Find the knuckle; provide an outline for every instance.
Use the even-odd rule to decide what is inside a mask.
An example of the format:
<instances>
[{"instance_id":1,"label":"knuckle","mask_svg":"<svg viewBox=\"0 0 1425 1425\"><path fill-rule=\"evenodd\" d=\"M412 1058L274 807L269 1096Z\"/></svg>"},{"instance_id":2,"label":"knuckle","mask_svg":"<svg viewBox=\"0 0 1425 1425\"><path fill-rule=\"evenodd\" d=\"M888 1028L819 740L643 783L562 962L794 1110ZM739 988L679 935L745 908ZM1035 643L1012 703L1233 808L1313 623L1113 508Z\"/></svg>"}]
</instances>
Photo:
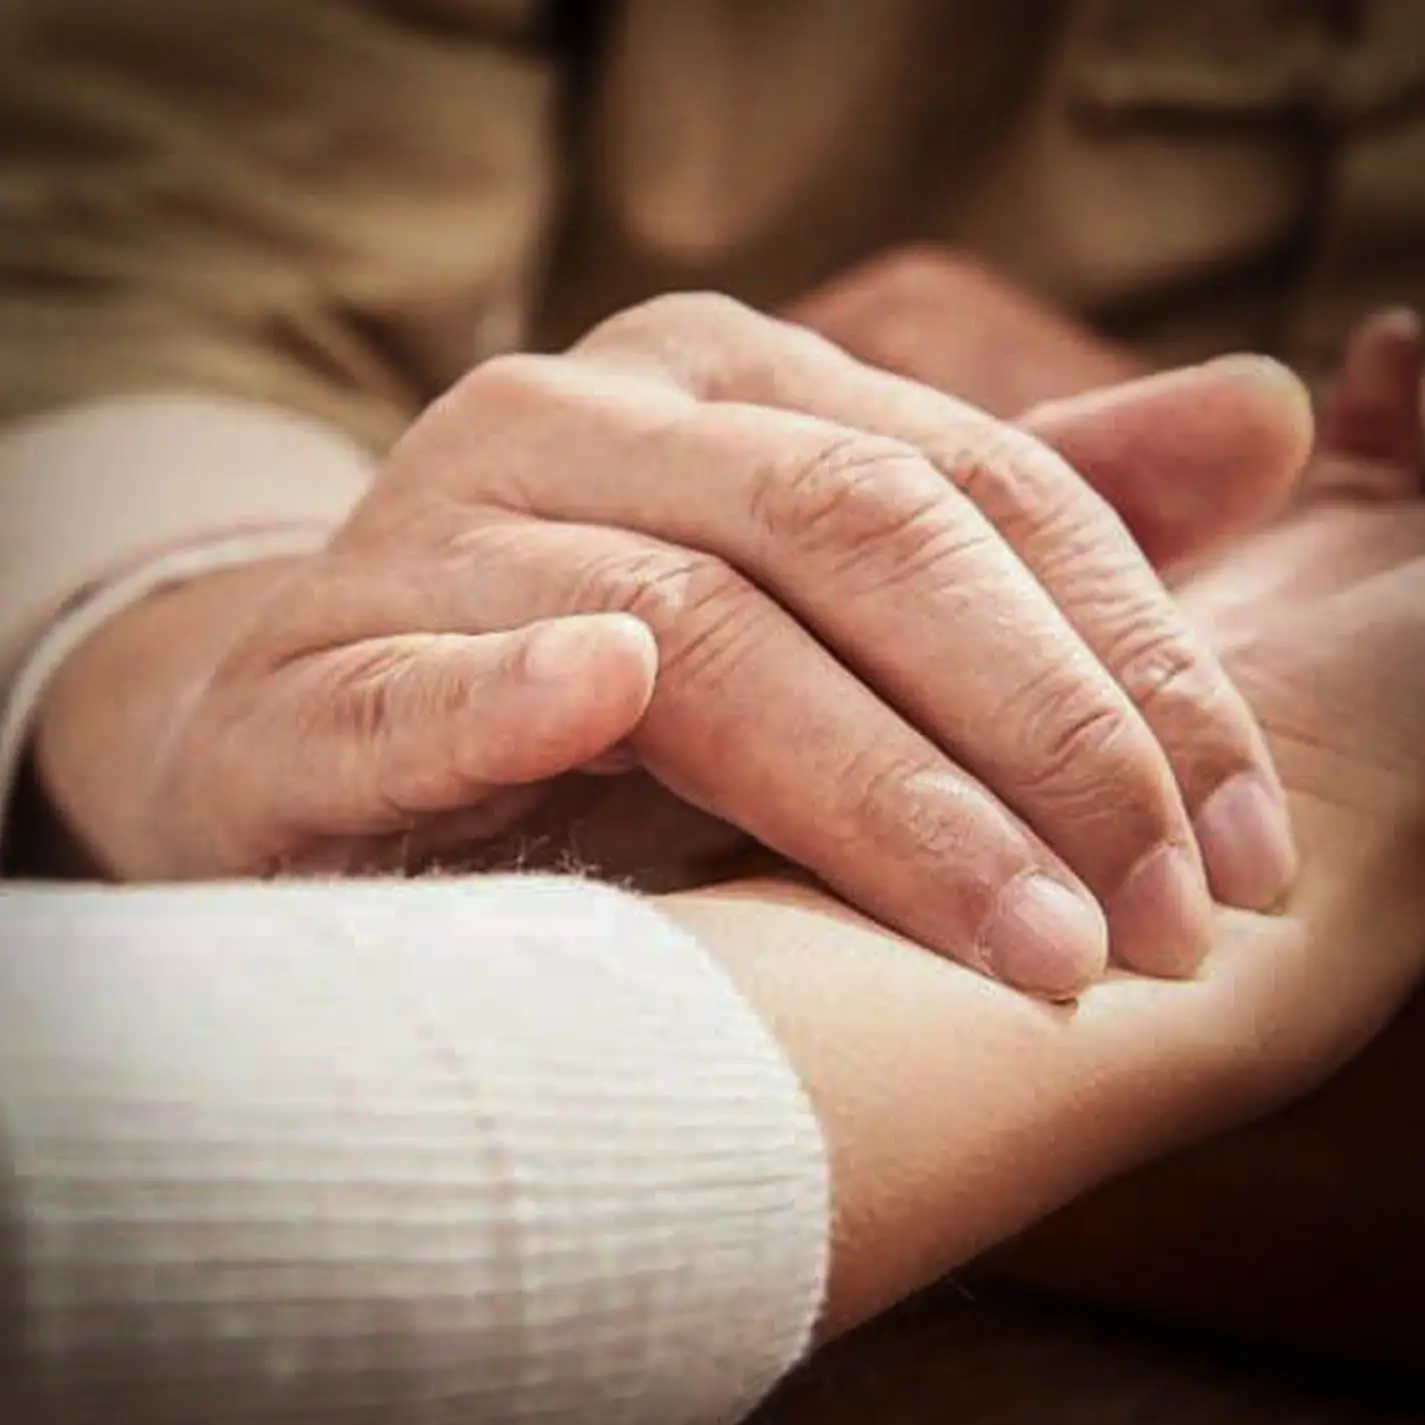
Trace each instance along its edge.
<instances>
[{"instance_id":1,"label":"knuckle","mask_svg":"<svg viewBox=\"0 0 1425 1425\"><path fill-rule=\"evenodd\" d=\"M752 308L725 293L709 290L691 290L665 293L649 299L630 310L628 315L643 326L674 331L700 331L712 328L753 324L763 320Z\"/></svg>"},{"instance_id":2,"label":"knuckle","mask_svg":"<svg viewBox=\"0 0 1425 1425\"><path fill-rule=\"evenodd\" d=\"M470 713L480 711L480 692L461 659L416 661L400 644L348 649L331 664L325 686L315 701L323 710L320 734L359 747L381 773L371 790L381 803L383 820L392 815L411 816L422 809L436 806L472 777L479 760L472 742ZM410 736L412 728L425 729L420 738Z\"/></svg>"},{"instance_id":3,"label":"knuckle","mask_svg":"<svg viewBox=\"0 0 1425 1425\"><path fill-rule=\"evenodd\" d=\"M843 551L848 555L864 556L891 545L901 554L944 503L946 490L914 446L850 431L821 440L807 452L775 458L762 465L754 480L750 512L757 528L774 541L792 540L805 549Z\"/></svg>"},{"instance_id":4,"label":"knuckle","mask_svg":"<svg viewBox=\"0 0 1425 1425\"><path fill-rule=\"evenodd\" d=\"M1002 527L1006 520L1017 516L1024 501L1019 487L1018 472L1013 462L1005 457L995 438L989 435L977 435L973 440L964 444L956 451L949 464L949 471L954 484L996 525Z\"/></svg>"},{"instance_id":5,"label":"knuckle","mask_svg":"<svg viewBox=\"0 0 1425 1425\"><path fill-rule=\"evenodd\" d=\"M1118 680L1135 704L1145 712L1179 708L1204 710L1219 704L1221 697L1220 682L1206 654L1195 646L1187 632L1170 627L1158 629L1136 642L1136 646L1122 652L1115 661Z\"/></svg>"},{"instance_id":6,"label":"knuckle","mask_svg":"<svg viewBox=\"0 0 1425 1425\"><path fill-rule=\"evenodd\" d=\"M659 668L668 678L704 689L725 683L730 672L747 664L747 660L773 636L773 610L750 586L744 585L690 599L680 620L665 640Z\"/></svg>"},{"instance_id":7,"label":"knuckle","mask_svg":"<svg viewBox=\"0 0 1425 1425\"><path fill-rule=\"evenodd\" d=\"M1130 647L1121 648L1115 661L1120 684L1140 708L1148 708L1155 704L1187 698L1196 701L1212 681L1206 658L1178 628L1160 627L1134 640Z\"/></svg>"},{"instance_id":8,"label":"knuckle","mask_svg":"<svg viewBox=\"0 0 1425 1425\"><path fill-rule=\"evenodd\" d=\"M727 345L727 338L771 321L733 297L713 290L667 292L654 296L609 317L586 336L577 349L586 351L649 350L667 358L676 369L688 363L688 354L681 349L684 343L699 345L717 336L724 340L713 345Z\"/></svg>"},{"instance_id":9,"label":"knuckle","mask_svg":"<svg viewBox=\"0 0 1425 1425\"><path fill-rule=\"evenodd\" d=\"M1118 629L1141 617L1157 580L1115 515L1104 517L1088 502L1072 493L1057 502L1051 497L1039 511L1029 508L999 526L1009 542L1022 548L1033 545L1033 564L1040 581L1054 590L1077 624Z\"/></svg>"},{"instance_id":10,"label":"knuckle","mask_svg":"<svg viewBox=\"0 0 1425 1425\"><path fill-rule=\"evenodd\" d=\"M907 799L907 791L935 774L935 765L930 758L888 754L873 749L855 759L841 780L850 819L877 833L892 831L904 822L903 812Z\"/></svg>"},{"instance_id":11,"label":"knuckle","mask_svg":"<svg viewBox=\"0 0 1425 1425\"><path fill-rule=\"evenodd\" d=\"M771 607L748 581L718 557L697 551L657 550L603 564L588 577L590 587L580 606L634 614L656 632L660 651L660 679L709 677L769 630Z\"/></svg>"},{"instance_id":12,"label":"knuckle","mask_svg":"<svg viewBox=\"0 0 1425 1425\"><path fill-rule=\"evenodd\" d=\"M1132 707L1116 697L1104 696L1056 673L1052 681L1042 680L1024 690L1005 711L1006 727L1018 730L1020 784L1022 791L1038 798L1073 799L1093 790L1113 798L1133 793L1151 774L1144 741Z\"/></svg>"},{"instance_id":13,"label":"knuckle","mask_svg":"<svg viewBox=\"0 0 1425 1425\"><path fill-rule=\"evenodd\" d=\"M952 482L1006 537L1025 541L1052 530L1058 531L1071 521L1088 488L1057 456L1018 430L1002 424L985 422L966 432L947 455L947 472Z\"/></svg>"},{"instance_id":14,"label":"knuckle","mask_svg":"<svg viewBox=\"0 0 1425 1425\"><path fill-rule=\"evenodd\" d=\"M833 808L832 826L844 829L841 836L851 851L873 847L900 862L931 862L940 870L961 865L970 850L982 851L981 838L968 824L972 809L957 796L952 774L934 756L903 750L889 753L878 743L853 760L840 780L841 793ZM946 812L960 803L964 815Z\"/></svg>"},{"instance_id":15,"label":"knuckle","mask_svg":"<svg viewBox=\"0 0 1425 1425\"><path fill-rule=\"evenodd\" d=\"M401 702L408 696L403 660L390 648L380 643L346 649L338 656L321 660L322 683L319 696L310 700L309 707L323 709L327 732L365 747L382 742L396 723Z\"/></svg>"},{"instance_id":16,"label":"knuckle","mask_svg":"<svg viewBox=\"0 0 1425 1425\"><path fill-rule=\"evenodd\" d=\"M472 451L478 449L487 456L511 440L527 440L530 427L547 421L550 402L568 400L570 384L564 358L527 353L510 353L491 358L468 371L427 407L396 443L384 461L384 477L373 490L407 487L423 489L434 483L462 489L468 485Z\"/></svg>"},{"instance_id":17,"label":"knuckle","mask_svg":"<svg viewBox=\"0 0 1425 1425\"><path fill-rule=\"evenodd\" d=\"M1141 640L1119 664L1117 673L1120 683L1157 734L1185 790L1204 781L1214 781L1236 766L1254 763L1259 756L1249 704L1208 653L1200 648L1189 631L1169 628Z\"/></svg>"},{"instance_id":18,"label":"knuckle","mask_svg":"<svg viewBox=\"0 0 1425 1425\"><path fill-rule=\"evenodd\" d=\"M562 394L566 383L561 378L563 357L524 352L511 352L492 357L478 365L461 378L442 401L449 400L453 412L464 419L472 408L493 407L505 417L516 417Z\"/></svg>"},{"instance_id":19,"label":"knuckle","mask_svg":"<svg viewBox=\"0 0 1425 1425\"><path fill-rule=\"evenodd\" d=\"M656 627L667 627L688 604L692 591L719 587L735 578L730 568L714 556L691 550L657 549L631 554L622 554L596 562L584 575L577 606L595 611L633 613Z\"/></svg>"},{"instance_id":20,"label":"knuckle","mask_svg":"<svg viewBox=\"0 0 1425 1425\"><path fill-rule=\"evenodd\" d=\"M1131 745L1130 724L1127 714L1111 704L1085 707L1065 721L1044 730L1039 743L1038 773L1040 786L1104 779L1118 786L1137 780L1140 767Z\"/></svg>"},{"instance_id":21,"label":"knuckle","mask_svg":"<svg viewBox=\"0 0 1425 1425\"><path fill-rule=\"evenodd\" d=\"M678 588L679 607L660 644L660 669L668 678L705 683L721 676L771 633L772 607L752 585L718 559L700 555L680 577Z\"/></svg>"},{"instance_id":22,"label":"knuckle","mask_svg":"<svg viewBox=\"0 0 1425 1425\"><path fill-rule=\"evenodd\" d=\"M696 292L667 292L663 295L648 299L644 307L651 319L667 323L671 326L701 326L716 322L744 322L756 318L750 306L723 292L700 291Z\"/></svg>"},{"instance_id":23,"label":"knuckle","mask_svg":"<svg viewBox=\"0 0 1425 1425\"><path fill-rule=\"evenodd\" d=\"M649 361L686 391L707 401L746 397L751 393L775 389L779 358L800 331L723 293L712 291L682 291L661 294L611 317L587 336L577 349L589 353L630 356Z\"/></svg>"}]
</instances>

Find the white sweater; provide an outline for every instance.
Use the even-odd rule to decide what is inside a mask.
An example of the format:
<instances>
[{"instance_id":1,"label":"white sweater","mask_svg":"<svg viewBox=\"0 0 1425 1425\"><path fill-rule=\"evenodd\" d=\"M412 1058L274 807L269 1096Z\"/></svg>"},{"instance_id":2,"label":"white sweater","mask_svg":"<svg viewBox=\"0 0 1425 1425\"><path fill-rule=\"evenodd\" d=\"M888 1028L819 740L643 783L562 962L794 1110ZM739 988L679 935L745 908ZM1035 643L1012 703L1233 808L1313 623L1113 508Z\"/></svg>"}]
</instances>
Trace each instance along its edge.
<instances>
[{"instance_id":1,"label":"white sweater","mask_svg":"<svg viewBox=\"0 0 1425 1425\"><path fill-rule=\"evenodd\" d=\"M829 1185L819 1130L803 1091L771 1035L700 946L636 898L570 878L301 883L123 890L14 886L0 893L0 1234L0 1361L0 1420L181 1425L315 1421L421 1425L475 1421L694 1422L738 1419L803 1352L825 1287Z\"/></svg>"}]
</instances>

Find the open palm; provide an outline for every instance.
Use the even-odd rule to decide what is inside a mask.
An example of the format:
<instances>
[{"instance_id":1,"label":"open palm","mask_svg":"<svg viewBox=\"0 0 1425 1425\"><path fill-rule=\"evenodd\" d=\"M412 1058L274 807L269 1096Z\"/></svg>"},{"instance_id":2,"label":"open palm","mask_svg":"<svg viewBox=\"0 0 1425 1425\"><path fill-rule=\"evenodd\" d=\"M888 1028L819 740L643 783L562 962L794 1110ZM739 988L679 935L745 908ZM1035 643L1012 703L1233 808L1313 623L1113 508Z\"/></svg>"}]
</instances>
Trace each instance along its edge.
<instances>
[{"instance_id":1,"label":"open palm","mask_svg":"<svg viewBox=\"0 0 1425 1425\"><path fill-rule=\"evenodd\" d=\"M1282 520L1248 538L1182 583L1177 594L1224 657L1270 735L1284 780L1295 795L1391 822L1398 829L1425 830L1425 484L1422 480L1419 345L1387 327L1363 331L1348 360L1300 501Z\"/></svg>"}]
</instances>

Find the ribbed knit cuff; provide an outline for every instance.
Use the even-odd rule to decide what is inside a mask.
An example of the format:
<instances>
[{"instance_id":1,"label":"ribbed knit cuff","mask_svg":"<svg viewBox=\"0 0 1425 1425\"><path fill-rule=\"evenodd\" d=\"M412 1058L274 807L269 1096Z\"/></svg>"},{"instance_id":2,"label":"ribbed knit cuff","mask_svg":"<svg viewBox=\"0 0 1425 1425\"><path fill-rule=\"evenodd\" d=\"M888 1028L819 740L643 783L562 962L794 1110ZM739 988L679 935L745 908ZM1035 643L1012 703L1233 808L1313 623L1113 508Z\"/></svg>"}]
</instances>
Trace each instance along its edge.
<instances>
[{"instance_id":1,"label":"ribbed knit cuff","mask_svg":"<svg viewBox=\"0 0 1425 1425\"><path fill-rule=\"evenodd\" d=\"M779 1045L707 952L643 901L580 880L532 877L111 890L12 890L0 899L0 1124L14 1182L7 1230L18 1245L20 1387L29 1388L49 1421L284 1422L301 1420L699 1422L739 1419L805 1350L826 1282L829 1187L824 1151L814 1113Z\"/></svg>"}]
</instances>

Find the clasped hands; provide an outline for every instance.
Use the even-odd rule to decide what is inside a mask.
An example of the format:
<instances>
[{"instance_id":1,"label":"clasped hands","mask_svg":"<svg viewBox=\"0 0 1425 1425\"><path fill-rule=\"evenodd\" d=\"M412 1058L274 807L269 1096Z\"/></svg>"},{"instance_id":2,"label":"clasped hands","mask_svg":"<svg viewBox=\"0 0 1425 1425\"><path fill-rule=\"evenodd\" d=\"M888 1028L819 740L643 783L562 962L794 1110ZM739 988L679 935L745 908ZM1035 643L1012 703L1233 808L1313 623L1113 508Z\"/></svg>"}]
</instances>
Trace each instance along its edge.
<instances>
[{"instance_id":1,"label":"clasped hands","mask_svg":"<svg viewBox=\"0 0 1425 1425\"><path fill-rule=\"evenodd\" d=\"M1115 961L1155 975L1191 974L1212 944L1211 901L1266 910L1288 892L1298 865L1281 782L1256 709L1187 610L1212 601L1212 569L1178 602L1152 567L1202 560L1284 504L1309 453L1313 424L1304 390L1285 370L1257 357L1233 358L1040 404L1010 424L927 384L863 363L823 337L713 296L683 294L631 308L561 356L505 356L477 368L416 420L365 499L319 554L198 581L132 610L72 660L49 697L36 746L53 803L111 875L153 878L491 862L534 847L540 816L596 787L598 807L566 849L596 863L702 855L743 833L803 866L853 904L924 944L1036 993L1072 996ZM133 755L103 778L79 755L94 688L139 640L167 649L163 716L135 716ZM1085 369L1129 375L1129 362L1103 349Z\"/></svg>"}]
</instances>

